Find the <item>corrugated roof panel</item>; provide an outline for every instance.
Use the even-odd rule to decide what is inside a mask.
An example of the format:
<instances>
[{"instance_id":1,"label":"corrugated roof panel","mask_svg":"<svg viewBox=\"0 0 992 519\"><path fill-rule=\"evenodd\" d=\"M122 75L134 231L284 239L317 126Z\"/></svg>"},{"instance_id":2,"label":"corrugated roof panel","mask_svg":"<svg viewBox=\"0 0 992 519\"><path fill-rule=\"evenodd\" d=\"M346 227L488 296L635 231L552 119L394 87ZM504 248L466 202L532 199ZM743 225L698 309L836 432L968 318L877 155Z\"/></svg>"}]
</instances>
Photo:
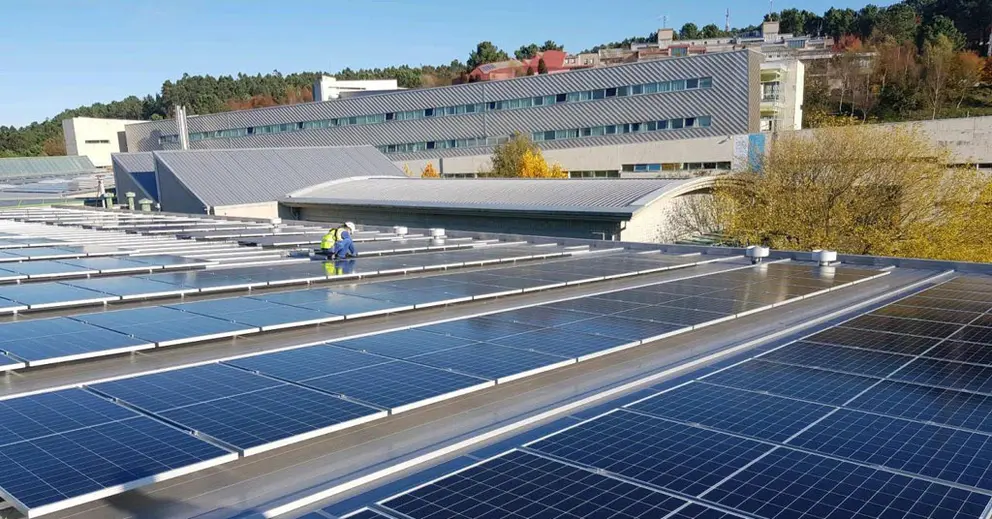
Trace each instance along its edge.
<instances>
[{"instance_id":1,"label":"corrugated roof panel","mask_svg":"<svg viewBox=\"0 0 992 519\"><path fill-rule=\"evenodd\" d=\"M88 157L84 156L54 156L50 157L27 157L5 158L0 159L0 177L44 176L49 175L61 175L93 172L97 170Z\"/></svg>"},{"instance_id":2,"label":"corrugated roof panel","mask_svg":"<svg viewBox=\"0 0 992 519\"><path fill-rule=\"evenodd\" d=\"M112 155L112 161L115 171L119 168L123 171L128 173L143 172L149 172L154 171L154 158L152 152L136 152L134 153L116 153Z\"/></svg>"},{"instance_id":3,"label":"corrugated roof panel","mask_svg":"<svg viewBox=\"0 0 992 519\"><path fill-rule=\"evenodd\" d=\"M158 174L172 175L204 203L211 206L237 205L278 200L291 192L326 182L360 176L403 176L402 172L383 155L372 147L326 148L278 148L223 150L167 151L154 152Z\"/></svg>"}]
</instances>

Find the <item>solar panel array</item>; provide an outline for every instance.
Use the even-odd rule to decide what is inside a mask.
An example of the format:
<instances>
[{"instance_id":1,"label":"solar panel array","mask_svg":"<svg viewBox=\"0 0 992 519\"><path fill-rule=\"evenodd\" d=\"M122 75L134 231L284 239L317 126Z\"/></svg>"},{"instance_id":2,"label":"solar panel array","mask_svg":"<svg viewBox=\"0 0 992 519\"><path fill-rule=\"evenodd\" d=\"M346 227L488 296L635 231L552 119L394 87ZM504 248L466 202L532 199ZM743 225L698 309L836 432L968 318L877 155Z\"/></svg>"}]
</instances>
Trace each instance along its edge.
<instances>
[{"instance_id":1,"label":"solar panel array","mask_svg":"<svg viewBox=\"0 0 992 519\"><path fill-rule=\"evenodd\" d=\"M713 303L732 300L702 295L725 291L766 301L767 294L779 294L782 303L796 297L797 292L814 293L881 275L877 271L839 268L828 272L802 265L769 264L702 277L604 293L587 301L602 302L607 313L561 308L574 300L315 345L230 359L225 361L100 382L72 392L96 395L123 405L173 432L170 426L193 433L192 442L206 440L246 456L501 383L657 338L657 332L676 333L707 324L712 315L701 306L753 310L744 298L737 304ZM0 493L24 510L65 507L90 499L90 494L76 492L77 479L44 479L51 491L31 499L42 482L28 482L1 472ZM657 498L649 491L572 471L583 479L574 484L592 497L613 487L617 498L628 496L652 507L643 517L685 509L686 500ZM177 318L174 307L144 308L134 335L170 333ZM674 295L665 305L630 303L640 308L655 307L654 320L618 316L624 310L610 304L624 301L624 296L649 293ZM38 458L45 466L76 463L61 456L76 454L69 439L53 435L45 448L55 460ZM0 400L0 406L17 406L21 409L41 408L54 392ZM52 430L66 419L60 414L39 413L31 418L31 427ZM146 460L135 456L114 459L123 474L137 473ZM605 318L607 326L596 334L570 329L576 323ZM108 312L88 318L107 328L121 321ZM35 470L33 458L17 459L26 473ZM665 321L668 310L678 317L679 326ZM691 308L702 312L695 321L685 318ZM567 478L572 476L545 466L545 472ZM98 416L100 412L81 409L73 414ZM269 308L262 304L245 309L244 314ZM84 333L66 324L61 333ZM628 334L636 328L646 335L635 339ZM200 325L192 321L177 324L186 329ZM101 496L116 491L108 486L100 488ZM638 257L627 262L647 268ZM659 255L653 268L667 261ZM237 314L238 304L225 308ZM53 321L45 329L62 325ZM554 346L543 352L545 342ZM579 264L573 271L587 270ZM599 501L604 508L612 501Z\"/></svg>"},{"instance_id":2,"label":"solar panel array","mask_svg":"<svg viewBox=\"0 0 992 519\"><path fill-rule=\"evenodd\" d=\"M528 517L535 513L558 517L747 517L860 518L895 517L986 518L992 506L992 325L992 279L966 275L841 324L567 428L486 461L384 501L362 513L418 519L429 517ZM667 503L656 512L647 503ZM603 484L611 490L589 490Z\"/></svg>"},{"instance_id":3,"label":"solar panel array","mask_svg":"<svg viewBox=\"0 0 992 519\"><path fill-rule=\"evenodd\" d=\"M379 283L319 288L73 315L66 317L0 323L0 372L160 347L232 337L285 328L298 327L494 297L570 284L575 285L597 281L607 276L622 276L693 266L699 258L651 254L601 256L591 255L560 263L511 267L483 272L458 273L428 278L411 278ZM133 298L152 293L167 295L181 294L193 278L199 292L234 284L253 281L248 272L254 272L254 281L267 283L320 268L320 274L327 275L322 264L306 263L307 269L281 267L264 269L259 267L144 276L135 278L92 279L74 283L31 284L0 288L0 296L14 304L42 308L46 305L97 304L125 297ZM63 340L53 340L48 331L71 327L76 335L62 334ZM538 254L561 254L558 249ZM546 271L552 280L540 278Z\"/></svg>"}]
</instances>

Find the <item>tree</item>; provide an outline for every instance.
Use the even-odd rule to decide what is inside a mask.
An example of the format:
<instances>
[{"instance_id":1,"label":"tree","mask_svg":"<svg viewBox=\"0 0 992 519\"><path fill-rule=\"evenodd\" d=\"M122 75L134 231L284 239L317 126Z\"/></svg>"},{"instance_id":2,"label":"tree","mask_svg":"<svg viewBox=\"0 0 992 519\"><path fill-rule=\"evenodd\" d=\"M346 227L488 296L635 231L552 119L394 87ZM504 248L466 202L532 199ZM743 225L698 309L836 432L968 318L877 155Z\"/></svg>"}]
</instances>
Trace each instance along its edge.
<instances>
[{"instance_id":1,"label":"tree","mask_svg":"<svg viewBox=\"0 0 992 519\"><path fill-rule=\"evenodd\" d=\"M548 165L539 149L529 149L525 151L521 161L521 170L519 174L519 178L542 178L561 179L568 178L568 174L563 170L559 164Z\"/></svg>"},{"instance_id":2,"label":"tree","mask_svg":"<svg viewBox=\"0 0 992 519\"><path fill-rule=\"evenodd\" d=\"M713 24L708 24L701 29L700 36L702 38L717 38L721 36L723 32L717 25Z\"/></svg>"},{"instance_id":3,"label":"tree","mask_svg":"<svg viewBox=\"0 0 992 519\"><path fill-rule=\"evenodd\" d=\"M531 76L535 75L535 72L533 67L529 66L528 67L526 70L526 76Z\"/></svg>"},{"instance_id":4,"label":"tree","mask_svg":"<svg viewBox=\"0 0 992 519\"><path fill-rule=\"evenodd\" d=\"M898 43L909 41L915 41L918 29L918 16L915 10L910 6L904 3L897 3L886 8L879 14L875 29L877 36L885 37L886 36L890 37Z\"/></svg>"},{"instance_id":5,"label":"tree","mask_svg":"<svg viewBox=\"0 0 992 519\"><path fill-rule=\"evenodd\" d=\"M934 41L924 43L923 56L923 82L925 98L931 109L931 118L935 119L948 94L949 79L954 61L954 53L952 44L945 36L939 35Z\"/></svg>"},{"instance_id":6,"label":"tree","mask_svg":"<svg viewBox=\"0 0 992 519\"><path fill-rule=\"evenodd\" d=\"M432 162L428 162L421 172L421 178L427 178L436 179L441 177L438 172L434 167Z\"/></svg>"},{"instance_id":7,"label":"tree","mask_svg":"<svg viewBox=\"0 0 992 519\"><path fill-rule=\"evenodd\" d=\"M466 64L469 70L473 70L479 66L485 64L509 60L509 56L489 41L484 41L479 43L474 51L470 53L468 60Z\"/></svg>"},{"instance_id":8,"label":"tree","mask_svg":"<svg viewBox=\"0 0 992 519\"><path fill-rule=\"evenodd\" d=\"M528 59L535 57L541 49L535 44L533 43L525 46L522 46L514 52L514 57L519 60Z\"/></svg>"},{"instance_id":9,"label":"tree","mask_svg":"<svg viewBox=\"0 0 992 519\"><path fill-rule=\"evenodd\" d=\"M404 163L403 168L404 175L408 177L413 177L412 171L410 169L408 164Z\"/></svg>"},{"instance_id":10,"label":"tree","mask_svg":"<svg viewBox=\"0 0 992 519\"><path fill-rule=\"evenodd\" d=\"M764 15L763 20L765 22L778 22L780 19L780 14L776 12L772 12Z\"/></svg>"},{"instance_id":11,"label":"tree","mask_svg":"<svg viewBox=\"0 0 992 519\"><path fill-rule=\"evenodd\" d=\"M977 84L981 81L985 60L972 51L963 51L955 54L949 72L947 89L949 98L956 101L955 108L960 109L964 100Z\"/></svg>"},{"instance_id":12,"label":"tree","mask_svg":"<svg viewBox=\"0 0 992 519\"><path fill-rule=\"evenodd\" d=\"M559 45L552 40L547 40L540 46L539 50L542 52L555 50L556 51L563 51L564 47L561 45Z\"/></svg>"},{"instance_id":13,"label":"tree","mask_svg":"<svg viewBox=\"0 0 992 519\"><path fill-rule=\"evenodd\" d=\"M724 213L723 231L741 244L759 244L792 250L831 249L844 253L919 257L973 261L992 261L992 227L975 223L976 217L992 217L989 203L992 183L973 169L948 169L949 150L933 146L927 136L919 132L876 126L858 126L824 129L812 134L789 134L778 137L764 161L761 171L746 171L734 175L729 181L717 185L716 196L731 208Z\"/></svg>"},{"instance_id":14,"label":"tree","mask_svg":"<svg viewBox=\"0 0 992 519\"><path fill-rule=\"evenodd\" d=\"M922 49L924 43L928 42L932 43L941 35L947 38L954 50L959 50L964 48L966 43L964 34L959 31L951 19L942 15L937 15L921 28L919 36L919 44Z\"/></svg>"},{"instance_id":15,"label":"tree","mask_svg":"<svg viewBox=\"0 0 992 519\"><path fill-rule=\"evenodd\" d=\"M868 4L857 12L856 21L857 34L863 39L867 40L872 37L876 26L881 15L881 9L877 6L873 4Z\"/></svg>"},{"instance_id":16,"label":"tree","mask_svg":"<svg viewBox=\"0 0 992 519\"><path fill-rule=\"evenodd\" d=\"M548 72L547 66L543 57L538 60L537 71L538 74L547 74Z\"/></svg>"},{"instance_id":17,"label":"tree","mask_svg":"<svg viewBox=\"0 0 992 519\"><path fill-rule=\"evenodd\" d=\"M825 12L823 19L823 31L828 35L838 40L842 35L854 32L856 13L851 9L840 9L832 8Z\"/></svg>"},{"instance_id":18,"label":"tree","mask_svg":"<svg viewBox=\"0 0 992 519\"><path fill-rule=\"evenodd\" d=\"M696 24L690 22L683 25L679 32L679 40L691 40L700 38L700 32Z\"/></svg>"},{"instance_id":19,"label":"tree","mask_svg":"<svg viewBox=\"0 0 992 519\"><path fill-rule=\"evenodd\" d=\"M508 178L567 178L567 173L558 164L549 166L544 159L540 149L531 140L527 135L517 132L506 143L500 144L494 148L489 171L480 171L480 176Z\"/></svg>"},{"instance_id":20,"label":"tree","mask_svg":"<svg viewBox=\"0 0 992 519\"><path fill-rule=\"evenodd\" d=\"M61 138L54 136L45 140L43 144L43 153L47 156L62 156L66 155L65 141Z\"/></svg>"},{"instance_id":21,"label":"tree","mask_svg":"<svg viewBox=\"0 0 992 519\"><path fill-rule=\"evenodd\" d=\"M785 9L780 12L780 32L784 33L801 34L807 34L806 27L807 21L815 17L815 14L805 10L791 9Z\"/></svg>"}]
</instances>

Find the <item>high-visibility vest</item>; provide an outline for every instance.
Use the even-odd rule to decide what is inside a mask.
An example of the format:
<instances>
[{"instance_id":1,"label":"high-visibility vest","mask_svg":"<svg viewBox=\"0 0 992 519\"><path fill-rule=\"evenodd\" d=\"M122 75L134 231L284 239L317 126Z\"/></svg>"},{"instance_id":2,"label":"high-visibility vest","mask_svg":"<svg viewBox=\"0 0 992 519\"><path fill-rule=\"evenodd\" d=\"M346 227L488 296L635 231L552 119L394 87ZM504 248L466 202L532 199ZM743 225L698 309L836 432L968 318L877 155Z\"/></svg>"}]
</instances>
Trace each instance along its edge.
<instances>
[{"instance_id":1,"label":"high-visibility vest","mask_svg":"<svg viewBox=\"0 0 992 519\"><path fill-rule=\"evenodd\" d=\"M328 249L332 248L337 240L337 228L328 231L322 238L320 245L322 249Z\"/></svg>"}]
</instances>

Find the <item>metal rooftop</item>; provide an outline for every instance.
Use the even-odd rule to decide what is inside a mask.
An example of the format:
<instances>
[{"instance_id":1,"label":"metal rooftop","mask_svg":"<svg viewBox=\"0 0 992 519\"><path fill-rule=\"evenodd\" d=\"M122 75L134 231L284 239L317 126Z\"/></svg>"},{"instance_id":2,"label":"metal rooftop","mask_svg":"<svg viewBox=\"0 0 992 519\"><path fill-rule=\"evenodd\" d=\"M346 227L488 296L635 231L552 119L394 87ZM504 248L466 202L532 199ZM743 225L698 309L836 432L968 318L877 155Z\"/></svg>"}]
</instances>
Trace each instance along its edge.
<instances>
[{"instance_id":1,"label":"metal rooftop","mask_svg":"<svg viewBox=\"0 0 992 519\"><path fill-rule=\"evenodd\" d=\"M850 256L818 263L810 253L776 251L755 265L739 249L448 233L425 229L360 228L357 259L323 263L282 248L246 244L275 238L301 244L322 224L51 207L0 213L0 358L0 450L0 492L9 516L95 518L263 517L350 518L525 517L989 517L992 506L992 359L992 268L986 265Z\"/></svg>"}]
</instances>

